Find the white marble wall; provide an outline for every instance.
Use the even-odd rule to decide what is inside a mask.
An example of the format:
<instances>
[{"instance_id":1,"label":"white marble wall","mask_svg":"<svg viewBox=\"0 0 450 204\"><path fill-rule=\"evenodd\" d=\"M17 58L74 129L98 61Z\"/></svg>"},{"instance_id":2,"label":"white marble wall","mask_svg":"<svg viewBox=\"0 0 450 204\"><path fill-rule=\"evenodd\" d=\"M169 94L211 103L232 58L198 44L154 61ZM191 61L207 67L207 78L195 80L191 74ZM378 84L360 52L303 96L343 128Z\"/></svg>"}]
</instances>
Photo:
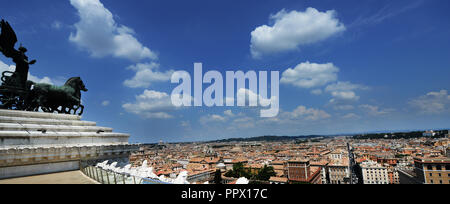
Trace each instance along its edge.
<instances>
[{"instance_id":1,"label":"white marble wall","mask_svg":"<svg viewBox=\"0 0 450 204\"><path fill-rule=\"evenodd\" d=\"M74 164L81 160L94 160L106 158L120 158L127 157L132 152L138 150L138 145L128 145L129 134L118 133L114 133L112 128L98 127L95 122L82 121L80 116L61 114L44 113L20 111L0 110L0 178L14 177L69 170L73 170Z\"/></svg>"},{"instance_id":2,"label":"white marble wall","mask_svg":"<svg viewBox=\"0 0 450 204\"><path fill-rule=\"evenodd\" d=\"M43 164L39 164L23 166L16 166L0 168L0 179L20 177L27 176L52 173L68 171L80 169L78 161L67 161L69 162L51 163Z\"/></svg>"}]
</instances>

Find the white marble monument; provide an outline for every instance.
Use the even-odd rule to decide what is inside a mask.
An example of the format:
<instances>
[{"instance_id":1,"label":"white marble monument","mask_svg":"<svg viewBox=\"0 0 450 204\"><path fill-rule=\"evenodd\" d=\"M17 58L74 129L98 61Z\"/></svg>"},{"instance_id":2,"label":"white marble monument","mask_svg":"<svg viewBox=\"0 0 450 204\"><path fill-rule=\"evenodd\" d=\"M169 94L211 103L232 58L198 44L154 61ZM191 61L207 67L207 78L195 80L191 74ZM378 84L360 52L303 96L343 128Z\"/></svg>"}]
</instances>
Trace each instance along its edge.
<instances>
[{"instance_id":1,"label":"white marble monument","mask_svg":"<svg viewBox=\"0 0 450 204\"><path fill-rule=\"evenodd\" d=\"M0 110L0 179L66 171L80 169L80 161L92 161L104 159L127 158L132 151L138 151L138 145L130 145L128 141L130 134L115 133L109 128L96 126L95 122L82 121L80 116L63 114L6 110Z\"/></svg>"}]
</instances>

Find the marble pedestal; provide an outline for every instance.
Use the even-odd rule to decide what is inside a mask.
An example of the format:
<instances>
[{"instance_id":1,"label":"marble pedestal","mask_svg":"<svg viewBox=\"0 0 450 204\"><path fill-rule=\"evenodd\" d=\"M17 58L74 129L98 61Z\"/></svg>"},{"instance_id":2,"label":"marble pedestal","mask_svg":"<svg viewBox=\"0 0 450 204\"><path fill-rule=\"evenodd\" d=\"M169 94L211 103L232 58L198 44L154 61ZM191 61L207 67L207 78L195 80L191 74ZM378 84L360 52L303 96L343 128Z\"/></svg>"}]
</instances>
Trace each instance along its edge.
<instances>
[{"instance_id":1,"label":"marble pedestal","mask_svg":"<svg viewBox=\"0 0 450 204\"><path fill-rule=\"evenodd\" d=\"M96 122L82 121L80 116L60 114L5 110L0 110L0 179L66 171L79 169L80 161L124 158L128 158L131 152L138 150L138 146L128 144L129 134L118 133L114 133L112 128L102 127L96 126Z\"/></svg>"}]
</instances>

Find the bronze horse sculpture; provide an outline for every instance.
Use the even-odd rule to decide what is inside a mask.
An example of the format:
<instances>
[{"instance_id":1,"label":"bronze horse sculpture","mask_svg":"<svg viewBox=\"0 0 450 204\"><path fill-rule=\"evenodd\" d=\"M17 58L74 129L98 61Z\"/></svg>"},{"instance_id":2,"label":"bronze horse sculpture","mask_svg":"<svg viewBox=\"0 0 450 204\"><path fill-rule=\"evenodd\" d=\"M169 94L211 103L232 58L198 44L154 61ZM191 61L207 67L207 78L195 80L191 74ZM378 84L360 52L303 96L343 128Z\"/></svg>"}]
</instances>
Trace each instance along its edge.
<instances>
[{"instance_id":1,"label":"bronze horse sculpture","mask_svg":"<svg viewBox=\"0 0 450 204\"><path fill-rule=\"evenodd\" d=\"M28 100L25 101L26 106L28 111L37 111L41 109L45 112L55 112L69 114L77 114L78 110L81 109L78 114L82 115L84 111L84 107L81 103L81 91L88 91L80 77L72 77L62 86L56 86L48 84L42 83L32 83L32 88L29 95Z\"/></svg>"}]
</instances>

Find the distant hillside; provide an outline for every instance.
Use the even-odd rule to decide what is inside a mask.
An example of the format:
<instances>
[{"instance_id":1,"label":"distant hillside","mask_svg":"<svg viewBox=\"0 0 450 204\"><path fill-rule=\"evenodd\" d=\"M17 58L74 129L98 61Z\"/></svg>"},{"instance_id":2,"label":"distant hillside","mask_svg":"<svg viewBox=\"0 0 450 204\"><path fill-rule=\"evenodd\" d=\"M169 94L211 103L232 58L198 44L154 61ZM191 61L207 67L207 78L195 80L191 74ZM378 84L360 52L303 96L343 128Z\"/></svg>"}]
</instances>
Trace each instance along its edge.
<instances>
[{"instance_id":1,"label":"distant hillside","mask_svg":"<svg viewBox=\"0 0 450 204\"><path fill-rule=\"evenodd\" d=\"M361 134L353 136L353 139L405 139L418 138L423 137L423 135L424 131L413 131L409 132L403 132L385 133L381 133ZM438 130L433 132L437 133L436 134L433 138L441 138L446 137L446 135L450 132L447 130Z\"/></svg>"},{"instance_id":2,"label":"distant hillside","mask_svg":"<svg viewBox=\"0 0 450 204\"><path fill-rule=\"evenodd\" d=\"M288 141L304 139L311 139L321 137L328 137L330 136L316 135L309 135L305 136L262 136L246 138L232 138L220 140L210 141L206 143L211 143L230 142L263 142L261 141L268 142L273 142Z\"/></svg>"}]
</instances>

